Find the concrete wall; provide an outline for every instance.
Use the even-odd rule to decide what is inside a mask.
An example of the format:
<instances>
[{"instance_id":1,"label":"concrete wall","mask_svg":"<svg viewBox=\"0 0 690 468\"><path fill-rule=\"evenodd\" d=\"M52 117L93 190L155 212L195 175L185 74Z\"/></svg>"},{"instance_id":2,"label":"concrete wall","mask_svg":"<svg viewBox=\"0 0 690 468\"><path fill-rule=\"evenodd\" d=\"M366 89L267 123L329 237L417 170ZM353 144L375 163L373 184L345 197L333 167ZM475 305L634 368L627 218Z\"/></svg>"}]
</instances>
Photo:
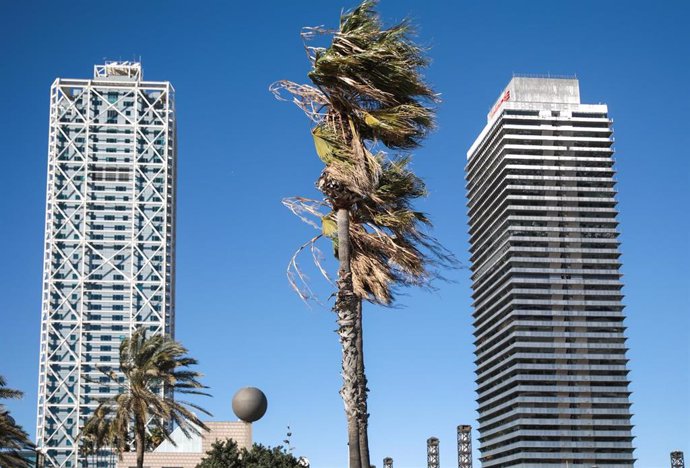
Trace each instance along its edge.
<instances>
[{"instance_id":1,"label":"concrete wall","mask_svg":"<svg viewBox=\"0 0 690 468\"><path fill-rule=\"evenodd\" d=\"M512 91L511 96L513 101L524 102L557 103L580 104L579 83L577 79L545 78L514 77L508 86Z\"/></svg>"},{"instance_id":2,"label":"concrete wall","mask_svg":"<svg viewBox=\"0 0 690 468\"><path fill-rule=\"evenodd\" d=\"M506 107L506 103L534 103L565 104L580 104L579 80L572 78L538 78L515 76L511 80L501 93L495 102L487 115L487 122L490 122L494 116L500 114L500 109Z\"/></svg>"}]
</instances>

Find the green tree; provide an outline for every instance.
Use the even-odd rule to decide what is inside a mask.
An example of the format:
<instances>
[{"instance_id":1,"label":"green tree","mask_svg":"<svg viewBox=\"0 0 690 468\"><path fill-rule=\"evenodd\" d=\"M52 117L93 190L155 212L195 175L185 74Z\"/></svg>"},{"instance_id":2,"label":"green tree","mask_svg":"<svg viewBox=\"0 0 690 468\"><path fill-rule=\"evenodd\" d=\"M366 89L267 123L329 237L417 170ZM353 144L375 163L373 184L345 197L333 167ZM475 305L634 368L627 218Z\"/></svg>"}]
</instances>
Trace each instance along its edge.
<instances>
[{"instance_id":1,"label":"green tree","mask_svg":"<svg viewBox=\"0 0 690 468\"><path fill-rule=\"evenodd\" d=\"M102 402L85 425L82 432L83 444L92 450L108 446L120 453L129 450L129 442L133 437L138 468L142 468L147 442L147 428L169 440L171 423L178 425L185 435L207 428L204 424L189 408L195 409L206 414L211 414L197 405L173 399L173 394L209 395L198 389L207 388L197 380L201 374L189 368L198 362L187 355L187 350L181 344L166 336L158 335L147 337L144 328L139 328L131 336L123 340L119 349L119 369L124 377L120 377L113 369L103 369L110 379L123 387L122 392Z\"/></svg>"},{"instance_id":2,"label":"green tree","mask_svg":"<svg viewBox=\"0 0 690 468\"><path fill-rule=\"evenodd\" d=\"M250 450L244 449L242 453L242 460L244 468L303 468L304 466L299 460L281 446L271 448L258 444L254 444Z\"/></svg>"},{"instance_id":3,"label":"green tree","mask_svg":"<svg viewBox=\"0 0 690 468\"><path fill-rule=\"evenodd\" d=\"M320 28L305 28L302 34L306 41L320 35L328 35L331 41L328 47L306 47L312 67L308 75L314 85L303 85L285 81L276 82L271 89L280 100L286 91L313 121L312 133L317 153L325 166L316 184L324 196L323 200L311 200L299 197L286 200L285 204L297 215L321 230L321 234L300 248L291 261L289 278L303 298L310 298L310 290L297 266L296 255L308 246L315 252L314 242L322 237L331 238L339 265L335 306L342 353L343 385L341 391L348 423L349 468L369 468L367 393L367 383L364 368L362 324L362 300L384 305L392 305L396 287L411 285L428 286L440 266L449 266L455 261L427 232L430 222L426 215L413 209L412 200L426 195L425 183L410 170L410 150L417 148L434 125L436 95L419 72L428 62L424 50L413 42L411 24L407 21L384 29L375 10L376 1L366 0L353 10L342 15L338 29L331 31ZM395 152L391 156L379 150L384 147ZM320 218L320 226L312 221L309 214ZM315 253L319 269L327 276Z\"/></svg>"},{"instance_id":4,"label":"green tree","mask_svg":"<svg viewBox=\"0 0 690 468\"><path fill-rule=\"evenodd\" d=\"M217 441L213 443L211 449L197 466L196 468L242 468L241 451L234 440L230 439L223 441Z\"/></svg>"},{"instance_id":5,"label":"green tree","mask_svg":"<svg viewBox=\"0 0 690 468\"><path fill-rule=\"evenodd\" d=\"M197 468L302 468L305 466L299 460L281 446L273 447L275 448L265 447L260 444L254 444L250 450L244 448L240 449L232 439L228 439L224 441L218 441L213 444L211 449L197 466Z\"/></svg>"},{"instance_id":6,"label":"green tree","mask_svg":"<svg viewBox=\"0 0 690 468\"><path fill-rule=\"evenodd\" d=\"M28 435L21 426L17 424L3 404L0 403L0 466L7 468L25 468L29 466L29 462L22 456L20 452L34 449L34 445L30 440ZM6 387L6 379L0 375L0 400L7 399L18 399L23 396L23 392Z\"/></svg>"},{"instance_id":7,"label":"green tree","mask_svg":"<svg viewBox=\"0 0 690 468\"><path fill-rule=\"evenodd\" d=\"M165 440L165 436L162 430L158 428L154 428L147 433L146 440L146 447L147 451L153 450L161 444Z\"/></svg>"}]
</instances>

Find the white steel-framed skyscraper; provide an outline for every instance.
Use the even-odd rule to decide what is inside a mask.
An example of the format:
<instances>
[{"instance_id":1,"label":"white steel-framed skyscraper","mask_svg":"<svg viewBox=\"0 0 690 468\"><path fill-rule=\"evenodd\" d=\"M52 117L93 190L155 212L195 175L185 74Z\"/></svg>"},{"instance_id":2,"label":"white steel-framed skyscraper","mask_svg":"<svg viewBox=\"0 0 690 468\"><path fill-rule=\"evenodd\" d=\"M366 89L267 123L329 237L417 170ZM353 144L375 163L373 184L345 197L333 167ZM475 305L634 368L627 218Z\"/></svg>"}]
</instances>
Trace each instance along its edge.
<instances>
[{"instance_id":1,"label":"white steel-framed skyscraper","mask_svg":"<svg viewBox=\"0 0 690 468\"><path fill-rule=\"evenodd\" d=\"M513 77L487 116L487 124L470 149L466 168L472 268L475 344L481 462L484 468L503 467L558 468L567 467L631 468L634 462L622 298L612 130L606 104L581 104L578 79L522 77Z\"/></svg>"},{"instance_id":2,"label":"white steel-framed skyscraper","mask_svg":"<svg viewBox=\"0 0 690 468\"><path fill-rule=\"evenodd\" d=\"M144 327L151 333L174 335L174 296L176 137L174 91L169 82L143 82L141 64L129 62L111 62L95 66L93 79L56 79L51 88L47 191L37 423L37 447L44 454L46 466L71 468L86 465L86 459L80 456L77 435L100 399L120 390L120 385L108 381L99 368L117 366L119 342L136 328Z\"/></svg>"}]
</instances>

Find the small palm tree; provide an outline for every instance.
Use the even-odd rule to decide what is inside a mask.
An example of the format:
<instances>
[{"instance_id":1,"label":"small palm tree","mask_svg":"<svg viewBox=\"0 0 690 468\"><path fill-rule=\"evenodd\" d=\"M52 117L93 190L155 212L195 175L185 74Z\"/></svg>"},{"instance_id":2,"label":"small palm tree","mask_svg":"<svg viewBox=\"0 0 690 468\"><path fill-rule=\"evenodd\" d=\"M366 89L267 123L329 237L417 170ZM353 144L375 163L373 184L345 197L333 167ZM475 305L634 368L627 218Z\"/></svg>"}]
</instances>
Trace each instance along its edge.
<instances>
[{"instance_id":1,"label":"small palm tree","mask_svg":"<svg viewBox=\"0 0 690 468\"><path fill-rule=\"evenodd\" d=\"M427 285L434 276L434 266L450 266L455 260L424 230L431 225L427 216L411 208L413 200L426 194L425 184L409 168L410 156L404 153L416 148L434 126L434 110L430 105L437 101L437 96L420 75L420 69L428 64L423 50L411 40L411 24L406 21L385 30L374 9L376 1L366 0L355 9L342 15L338 30L331 31L320 28L305 28L303 34L305 40L321 34L331 35L331 45L326 48L305 46L313 68L308 74L314 86L279 81L270 88L282 100L282 91L288 91L293 100L313 120L312 134L318 156L325 165L316 185L324 196L324 200L310 200L299 197L286 200L285 204L298 216L317 227L306 214L320 217L321 233L299 249L298 253L310 245L315 252L314 242L322 237L331 238L339 265L335 306L343 355L342 362L343 384L341 391L348 423L349 467L354 468L369 468L367 394L363 355L362 322L362 300L384 305L392 305L396 287L410 285ZM310 292L293 256L289 269L291 283L303 298L309 298ZM379 151L383 146L398 153L391 156ZM317 260L318 267L325 275L325 270Z\"/></svg>"},{"instance_id":2,"label":"small palm tree","mask_svg":"<svg viewBox=\"0 0 690 468\"><path fill-rule=\"evenodd\" d=\"M191 432L198 433L199 428L209 430L204 424L189 408L193 408L210 415L206 410L192 403L173 400L172 393L183 394L208 395L198 389L207 388L197 380L201 374L188 368L198 363L195 359L186 356L187 351L181 344L166 336L158 335L147 337L144 329L140 328L122 342L119 349L119 368L124 377L124 391L100 403L82 430L83 444L89 451L104 447L111 447L119 453L129 450L129 442L133 437L138 468L142 468L147 442L147 429L151 429L170 441L170 425L175 422L188 437ZM113 382L120 382L115 371L104 371Z\"/></svg>"},{"instance_id":3,"label":"small palm tree","mask_svg":"<svg viewBox=\"0 0 690 468\"><path fill-rule=\"evenodd\" d=\"M34 448L34 444L30 441L28 434L15 421L10 415L8 410L0 403L0 466L7 468L28 468L29 462L21 455L20 451L31 450ZM20 391L12 389L6 387L6 381L4 377L0 375L0 400L5 399L20 399L24 394Z\"/></svg>"}]
</instances>

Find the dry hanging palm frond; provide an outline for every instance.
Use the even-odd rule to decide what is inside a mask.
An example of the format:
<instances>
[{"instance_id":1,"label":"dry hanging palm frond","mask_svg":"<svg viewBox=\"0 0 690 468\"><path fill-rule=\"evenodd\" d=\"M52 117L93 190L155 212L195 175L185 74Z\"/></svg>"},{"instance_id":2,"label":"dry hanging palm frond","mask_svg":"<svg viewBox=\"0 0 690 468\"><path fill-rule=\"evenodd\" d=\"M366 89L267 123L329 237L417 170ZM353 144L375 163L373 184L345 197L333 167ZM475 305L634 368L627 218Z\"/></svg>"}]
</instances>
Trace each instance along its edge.
<instances>
[{"instance_id":1,"label":"dry hanging palm frond","mask_svg":"<svg viewBox=\"0 0 690 468\"><path fill-rule=\"evenodd\" d=\"M429 286L432 279L440 277L438 269L456 266L455 258L431 236L426 233L431 224L427 216L423 213L412 209L414 199L425 196L427 192L424 182L409 170L410 156L402 156L392 160L382 160L379 182L369 198L362 201L353 212L354 225L362 227L350 230L354 242L367 249L361 252L356 248L353 269L355 284L367 293L363 297L370 301L386 305L393 301L393 289L400 286ZM376 252L376 259L366 261L356 256L365 253L371 257ZM361 264L367 267L360 269L354 267Z\"/></svg>"},{"instance_id":2,"label":"dry hanging palm frond","mask_svg":"<svg viewBox=\"0 0 690 468\"><path fill-rule=\"evenodd\" d=\"M335 234L335 223L332 212L327 212L328 206L325 202L299 197L284 198L282 202L293 214L299 217L302 221L316 229L322 232L302 245L296 250L291 258L287 268L287 275L289 283L303 301L314 300L320 303L318 298L311 289L308 279L299 266L297 259L302 252L307 249L311 252L313 262L321 275L332 285L334 282L323 265L324 256L316 244L319 239L326 237L337 243L337 238Z\"/></svg>"},{"instance_id":3,"label":"dry hanging palm frond","mask_svg":"<svg viewBox=\"0 0 690 468\"><path fill-rule=\"evenodd\" d=\"M316 126L312 132L317 152L320 158L326 165L319 179L317 186L329 199L333 207L347 207L368 196L376 185L380 174L380 163L360 141L354 124L350 121L347 131L350 138L350 142L344 139L335 125L330 125L326 123Z\"/></svg>"},{"instance_id":4,"label":"dry hanging palm frond","mask_svg":"<svg viewBox=\"0 0 690 468\"><path fill-rule=\"evenodd\" d=\"M292 96L291 102L301 108L309 118L316 123L320 122L324 117L322 110L327 104L327 100L324 94L318 89L312 86L299 84L286 80L282 80L272 84L269 89L278 100L285 101L290 100L282 95L283 90Z\"/></svg>"}]
</instances>

